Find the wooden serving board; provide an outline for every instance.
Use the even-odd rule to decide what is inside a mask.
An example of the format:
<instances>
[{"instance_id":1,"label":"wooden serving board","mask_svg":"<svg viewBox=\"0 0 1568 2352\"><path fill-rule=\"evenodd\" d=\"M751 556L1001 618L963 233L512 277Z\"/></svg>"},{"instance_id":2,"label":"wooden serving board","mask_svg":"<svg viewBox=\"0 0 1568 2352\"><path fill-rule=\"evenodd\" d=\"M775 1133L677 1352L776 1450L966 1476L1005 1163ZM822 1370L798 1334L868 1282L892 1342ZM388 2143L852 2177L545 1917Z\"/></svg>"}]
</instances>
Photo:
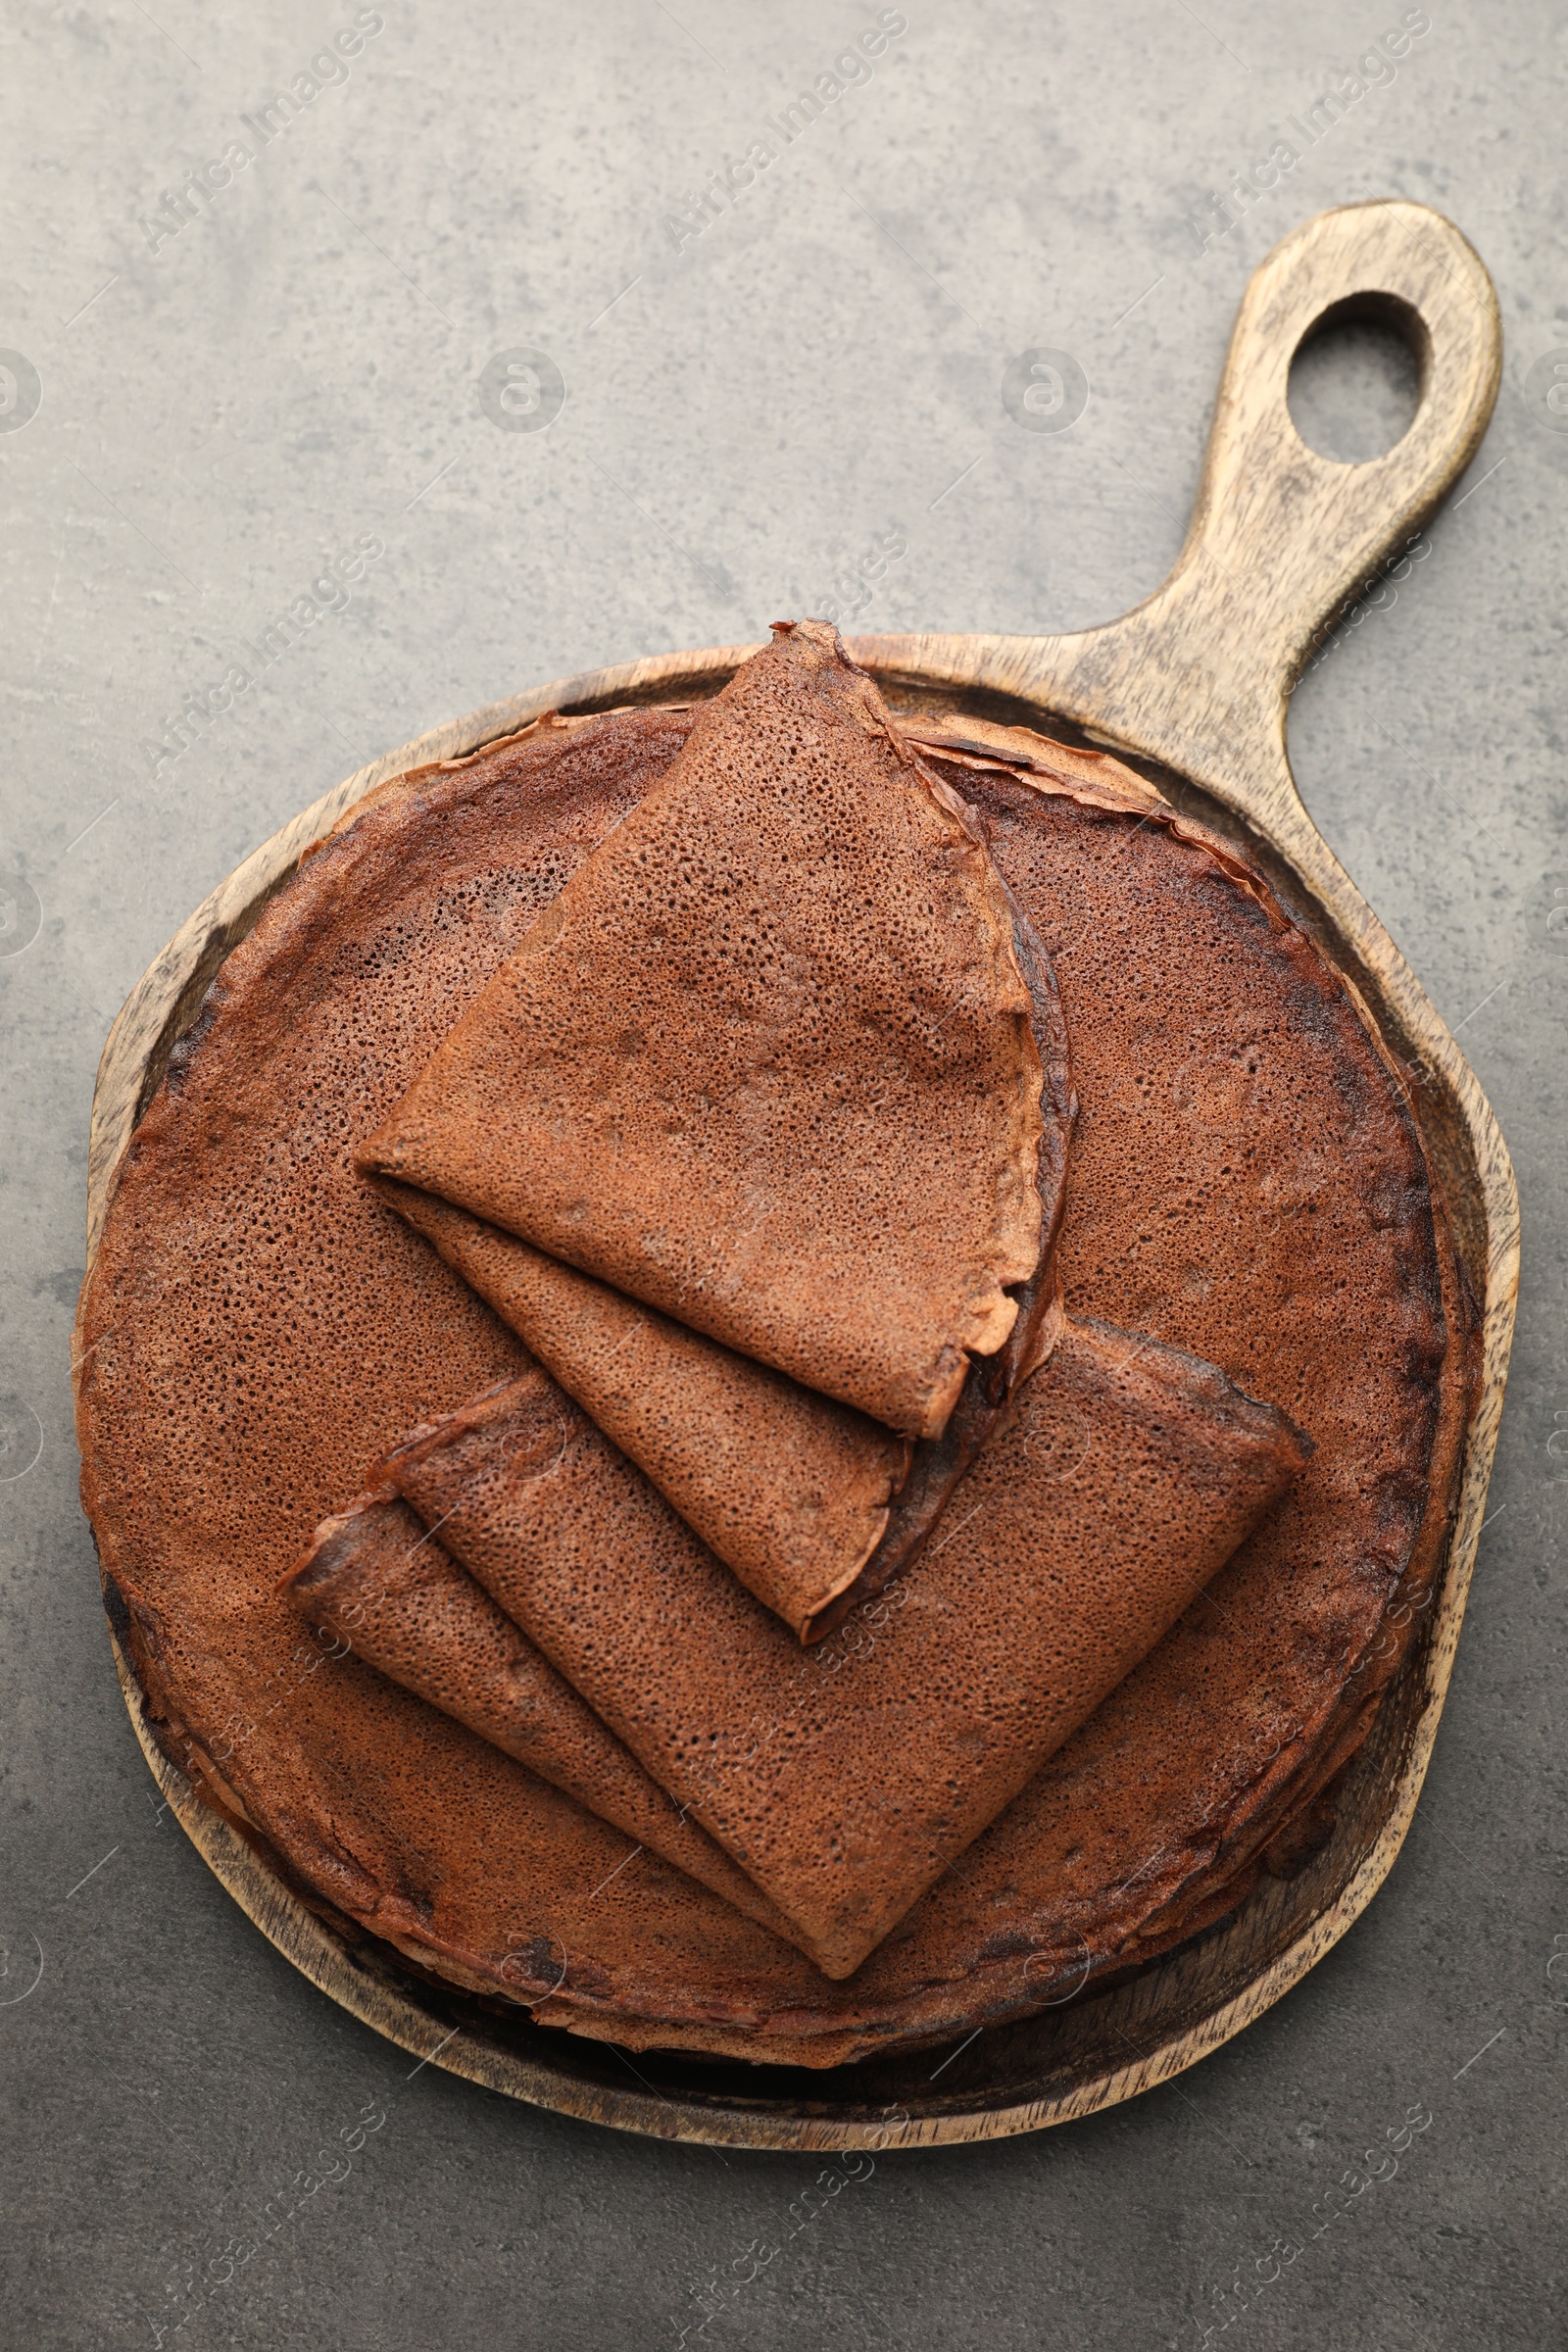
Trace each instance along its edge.
<instances>
[{"instance_id":1,"label":"wooden serving board","mask_svg":"<svg viewBox=\"0 0 1568 2352\"><path fill-rule=\"evenodd\" d=\"M148 1761L199 1851L262 1931L324 1992L413 2053L495 2089L576 2116L659 2136L793 2151L918 2145L1017 2133L1098 2110L1168 2079L1225 2041L1274 2002L1346 1933L1389 1872L1414 1813L1447 1686L1483 1516L1511 1338L1518 1265L1516 1191L1504 1143L1473 1074L1408 966L1313 826L1295 789L1285 743L1289 689L1321 630L1430 513L1475 453L1494 406L1501 365L1498 309L1486 270L1460 232L1431 209L1393 200L1333 210L1290 235L1255 271L1237 317L1191 530L1169 579L1130 614L1091 631L1054 638L934 635L861 638L851 647L898 708L946 728L976 717L1082 734L1133 758L1172 798L1246 848L1287 906L1359 991L1394 1054L1413 1072L1423 1135L1448 1194L1468 1273L1484 1309L1484 1380L1469 1427L1458 1518L1426 1632L1401 1668L1343 1789L1334 1838L1292 1882L1267 1880L1229 1920L1117 1986L1025 2022L985 2032L944 2064L928 2052L820 2074L614 2050L433 1985L369 1937L353 1942L304 1906L274 1870L194 1795L156 1745L134 1678L117 1649L122 1685ZM183 925L127 1000L106 1043L93 1105L88 1206L89 1266L125 1145L219 965L310 849L357 801L408 767L467 754L552 709L570 713L712 694L753 648L729 646L601 669L492 706L401 748L346 781L261 847ZM1396 448L1365 465L1337 465L1302 445L1287 412L1287 377L1298 346L1319 324L1361 312L1394 320L1420 353L1423 392L1413 424Z\"/></svg>"}]
</instances>

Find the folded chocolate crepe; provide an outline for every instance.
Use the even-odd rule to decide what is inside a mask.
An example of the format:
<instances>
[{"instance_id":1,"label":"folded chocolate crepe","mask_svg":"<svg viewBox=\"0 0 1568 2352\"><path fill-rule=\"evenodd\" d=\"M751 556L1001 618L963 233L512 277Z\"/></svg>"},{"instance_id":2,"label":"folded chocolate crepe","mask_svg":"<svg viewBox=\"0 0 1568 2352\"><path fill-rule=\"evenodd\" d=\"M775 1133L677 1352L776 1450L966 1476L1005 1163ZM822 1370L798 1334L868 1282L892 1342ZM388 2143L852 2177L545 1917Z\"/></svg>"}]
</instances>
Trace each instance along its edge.
<instances>
[{"instance_id":1,"label":"folded chocolate crepe","mask_svg":"<svg viewBox=\"0 0 1568 2352\"><path fill-rule=\"evenodd\" d=\"M636 1469L542 1370L503 1386L396 1447L373 1475L399 1491L677 1800L686 1805L794 1924L797 1938L830 1977L848 1976L926 1888L1148 1651L1298 1472L1310 1446L1282 1415L1244 1396L1211 1367L1138 1337L1089 1324L1065 1332L950 1505L951 1520L901 1585L890 1627L872 1636L854 1619L825 1645L808 1652L728 1573Z\"/></svg>"},{"instance_id":2,"label":"folded chocolate crepe","mask_svg":"<svg viewBox=\"0 0 1568 2352\"><path fill-rule=\"evenodd\" d=\"M805 1641L817 1641L913 1557L1017 1385L1047 1354L1060 1315L1046 1268L1020 1291L1020 1317L999 1354L974 1364L942 1438L911 1445L879 1423L718 1344L431 1195L381 1177L374 1188L492 1307L743 1583Z\"/></svg>"},{"instance_id":3,"label":"folded chocolate crepe","mask_svg":"<svg viewBox=\"0 0 1568 2352\"><path fill-rule=\"evenodd\" d=\"M1012 1288L1036 1276L1065 1169L1055 1102L1042 1100L1042 1068L1010 900L959 797L904 741L870 680L849 662L829 625L786 624L693 719L683 750L639 805L576 871L359 1153L360 1164L443 1197L716 1340L914 1438L943 1434L974 1357L995 1356L1018 1320ZM1041 1151L1054 1197L1042 1213Z\"/></svg>"},{"instance_id":4,"label":"folded chocolate crepe","mask_svg":"<svg viewBox=\"0 0 1568 2352\"><path fill-rule=\"evenodd\" d=\"M429 1194L381 1178L375 1189L501 1316L570 1395L749 1588L801 1635L813 1635L884 1544L893 1502L906 1485L914 1446L880 1423L741 1355Z\"/></svg>"},{"instance_id":5,"label":"folded chocolate crepe","mask_svg":"<svg viewBox=\"0 0 1568 2352\"><path fill-rule=\"evenodd\" d=\"M470 1575L454 1561L403 1501L370 1493L321 1524L306 1556L280 1581L279 1589L310 1620L347 1642L367 1662L464 1724L587 1807L777 1934L790 1936L790 1926L739 1868L666 1794Z\"/></svg>"}]
</instances>

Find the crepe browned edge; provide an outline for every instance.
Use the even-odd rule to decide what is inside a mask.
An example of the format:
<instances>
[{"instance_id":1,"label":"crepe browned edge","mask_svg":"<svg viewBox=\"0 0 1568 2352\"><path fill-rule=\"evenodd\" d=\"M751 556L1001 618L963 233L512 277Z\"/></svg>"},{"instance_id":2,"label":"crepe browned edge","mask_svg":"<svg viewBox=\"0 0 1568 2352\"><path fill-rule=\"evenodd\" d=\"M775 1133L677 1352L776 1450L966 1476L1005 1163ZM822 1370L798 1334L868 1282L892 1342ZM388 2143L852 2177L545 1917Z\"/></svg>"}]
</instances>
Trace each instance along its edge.
<instances>
[{"instance_id":1,"label":"crepe browned edge","mask_svg":"<svg viewBox=\"0 0 1568 2352\"><path fill-rule=\"evenodd\" d=\"M1042 1256L1035 1275L1015 1291L1019 1313L1007 1340L994 1355L974 1359L943 1436L910 1446L880 1425L615 1291L437 1196L378 1174L368 1181L469 1283L751 1591L809 1644L822 1638L914 1559L1014 1392L1047 1355L1061 1319L1052 1258L1065 1194L1066 1162L1074 1111L1065 1026L1043 949L1014 903L1014 943L1030 996L1048 1108L1037 1176L1042 1207ZM796 1499L802 1489L825 1498L816 1515L830 1533L811 1546Z\"/></svg>"},{"instance_id":2,"label":"crepe browned edge","mask_svg":"<svg viewBox=\"0 0 1568 2352\"><path fill-rule=\"evenodd\" d=\"M915 1437L941 1435L974 1356L996 1352L1018 1317L1010 1291L1040 1264L1040 1066L1005 897L960 797L907 748L876 689L825 623L785 623L698 714L671 768L582 868L458 1022L382 1127L360 1148L359 1164L439 1194L718 1340ZM876 1119L906 1121L897 1159L881 1152Z\"/></svg>"},{"instance_id":3,"label":"crepe browned edge","mask_svg":"<svg viewBox=\"0 0 1568 2352\"><path fill-rule=\"evenodd\" d=\"M1087 1323L1066 1328L1047 1364L1021 1389L1004 1435L972 1472L949 1531L899 1591L901 1625L884 1643L806 1660L781 1627L734 1582L636 1470L541 1370L502 1387L396 1447L373 1474L404 1495L651 1771L795 1922L803 1945L829 1977L846 1977L1164 1631L1297 1476L1311 1445L1275 1409L1245 1396L1213 1367L1151 1340ZM1085 1431L1082 1454L1061 1460L1067 1429Z\"/></svg>"},{"instance_id":4,"label":"crepe browned edge","mask_svg":"<svg viewBox=\"0 0 1568 2352\"><path fill-rule=\"evenodd\" d=\"M394 1494L377 1488L319 1524L308 1552L279 1581L278 1590L310 1622L342 1641L377 1671L454 1718L775 1934L792 1940L791 1925L710 1838L675 1804L528 1640Z\"/></svg>"},{"instance_id":5,"label":"crepe browned edge","mask_svg":"<svg viewBox=\"0 0 1568 2352\"><path fill-rule=\"evenodd\" d=\"M1443 1372L1427 1509L1403 1572L1391 1592L1384 1617L1314 1736L1308 1733L1265 1803L1240 1834L1221 1834L1211 1858L1164 1908L1139 1926L1132 1954L1140 1961L1164 1951L1244 1900L1261 1869L1290 1877L1301 1856L1291 1844L1292 1833L1310 1811L1322 1814L1307 1854L1329 1836L1334 1807L1322 1805L1325 1788L1341 1780L1373 1730L1380 1706L1411 1649L1436 1596L1456 1516L1469 1420L1480 1392L1483 1372L1480 1312L1453 1239L1452 1221L1435 1170L1431 1177L1446 1318L1451 1341Z\"/></svg>"},{"instance_id":6,"label":"crepe browned edge","mask_svg":"<svg viewBox=\"0 0 1568 2352\"><path fill-rule=\"evenodd\" d=\"M972 1356L962 1390L940 1437L918 1441L907 1477L891 1503L887 1533L852 1582L838 1595L830 1595L801 1629L803 1641L819 1642L918 1558L954 1492L975 1461L1023 1383L1045 1362L1062 1328L1061 1286L1054 1252L1065 1207L1072 1133L1079 1109L1071 1079L1070 1040L1048 956L1035 928L1004 882L1013 914L1015 950L1031 1002L1033 1028L1042 1067L1042 1129L1038 1181L1042 1211L1041 1254L1035 1273L1016 1290L1018 1317L1004 1346L990 1357ZM966 807L967 821L975 825L975 812Z\"/></svg>"},{"instance_id":7,"label":"crepe browned edge","mask_svg":"<svg viewBox=\"0 0 1568 2352\"><path fill-rule=\"evenodd\" d=\"M124 1550L124 1544L113 1528L113 1519L107 1523L103 1512L111 1501L113 1469L113 1464L105 1455L100 1444L96 1448L96 1485L89 1487L94 1514L94 1530L106 1546L106 1573L108 1577L108 1591L113 1600L113 1594L118 1589L111 1570L111 1556L124 1569L131 1571L131 1577L139 1573L139 1568L134 1561L134 1555ZM536 728L524 732L524 739L518 739L526 746L543 741L551 758L558 758L558 745L545 739L563 739L570 734L581 734L585 740L598 735L603 726L613 742L613 722L594 722L590 719L575 719L571 722L562 722L558 719L547 719ZM476 1954L457 1945L445 1947L438 1941L425 1944L425 1959L434 1959L452 1977L452 1981L466 1981L478 1969L482 1969L482 1954ZM92 1353L104 1339L104 1317L97 1317L85 1323L79 1361L92 1363ZM380 806L397 805L393 810L393 817L404 807L409 807L409 801L401 783L395 783L372 797ZM896 2033L896 2024L888 2011L884 2011L880 2022L882 2029L867 2036L867 2046L889 2046L889 2033ZM438 808L447 805L447 797L444 793L444 787L451 781L466 781L466 778L448 778L444 771L428 771L433 782L442 788L439 795L432 795L432 800ZM92 1434L92 1420L84 1426L84 1468L91 1468L94 1455L94 1438ZM486 755L477 755L463 765L471 770L474 765L484 770L490 756ZM314 1903L324 1910L329 1906L318 1886L314 1886L310 1896ZM429 792L428 786L420 786L413 808L421 812L418 821L425 824L425 814L421 808L419 796ZM341 827L341 837L358 831L358 813ZM294 1872L294 1864L284 1856L277 1856L277 1862L284 1872ZM388 842L397 842L397 852L402 858L402 841L406 837L401 832L396 835L388 835ZM142 1680L151 1692L155 1687L155 1676L149 1672ZM384 1924L390 1913L384 1904L378 1912L378 1924ZM394 1939L403 1948L414 1935L414 1929L409 1929L409 1938L401 1938L397 1935ZM1102 796L1073 793L1072 798L1087 800ZM325 858L334 858L334 847L326 845ZM372 847L381 855L381 837L377 837ZM615 2003L612 1996L606 2005L610 2012L615 2010ZM279 905L279 915L291 915L291 905L286 910ZM1115 762L1104 762L1104 769L1111 769ZM272 946L268 942L268 955L273 955ZM499 751L507 751L512 746L499 746ZM569 821L569 832L565 834L571 841L571 821ZM504 1980L502 1989L512 1989ZM648 719L654 719L654 712L647 712ZM494 1985L494 1976L490 1976L489 1983ZM565 807L576 807L575 801ZM454 807L459 807L462 802L454 802ZM255 943L261 949L261 939ZM354 852L358 855L358 844ZM87 1313L87 1302L83 1310Z\"/></svg>"}]
</instances>

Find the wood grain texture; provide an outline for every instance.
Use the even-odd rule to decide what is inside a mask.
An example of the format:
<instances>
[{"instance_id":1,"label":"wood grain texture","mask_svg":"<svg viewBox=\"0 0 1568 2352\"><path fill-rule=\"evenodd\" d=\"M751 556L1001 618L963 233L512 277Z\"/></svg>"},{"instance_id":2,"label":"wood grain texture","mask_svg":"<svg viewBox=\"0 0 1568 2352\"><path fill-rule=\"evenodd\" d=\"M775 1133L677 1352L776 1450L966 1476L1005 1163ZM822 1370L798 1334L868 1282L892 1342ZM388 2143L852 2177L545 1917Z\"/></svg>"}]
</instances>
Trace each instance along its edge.
<instances>
[{"instance_id":1,"label":"wood grain texture","mask_svg":"<svg viewBox=\"0 0 1568 2352\"><path fill-rule=\"evenodd\" d=\"M1237 318L1191 528L1168 581L1133 612L1095 630L1050 638L935 635L864 638L851 646L899 708L940 728L978 719L1077 729L1140 761L1162 790L1242 844L1360 994L1391 1048L1413 1071L1423 1135L1452 1203L1463 1256L1483 1308L1484 1378L1468 1434L1458 1517L1427 1634L1406 1659L1344 1786L1335 1836L1296 1879L1263 1883L1233 1916L1118 1986L1017 2025L989 2031L934 2076L930 2052L813 2076L643 2054L635 2070L619 2053L433 1985L388 1949L307 1908L274 1866L196 1798L158 1746L136 1682L116 1646L122 1688L149 1762L196 1846L249 1916L317 1985L415 2055L510 2094L622 2130L726 2145L801 2150L890 2148L1008 2135L1097 2111L1179 2074L1263 2013L1348 1931L1392 1868L1415 1810L1448 1682L1482 1521L1506 1372L1518 1271L1518 1204L1507 1152L1473 1073L1394 944L1311 824L1292 779L1286 744L1288 693L1312 644L1377 566L1418 527L1475 454L1495 397L1501 359L1496 300L1484 267L1456 228L1426 207L1384 201L1325 213L1287 238L1254 273ZM94 1100L88 1198L89 1267L127 1140L219 964L314 843L377 786L410 767L469 753L555 708L567 713L710 695L753 648L729 647L640 662L555 682L455 721L363 769L282 829L204 902L134 989L108 1038ZM1379 460L1342 466L1305 448L1290 420L1285 388L1296 348L1324 319L1359 312L1394 318L1418 348L1423 396L1409 432Z\"/></svg>"}]
</instances>

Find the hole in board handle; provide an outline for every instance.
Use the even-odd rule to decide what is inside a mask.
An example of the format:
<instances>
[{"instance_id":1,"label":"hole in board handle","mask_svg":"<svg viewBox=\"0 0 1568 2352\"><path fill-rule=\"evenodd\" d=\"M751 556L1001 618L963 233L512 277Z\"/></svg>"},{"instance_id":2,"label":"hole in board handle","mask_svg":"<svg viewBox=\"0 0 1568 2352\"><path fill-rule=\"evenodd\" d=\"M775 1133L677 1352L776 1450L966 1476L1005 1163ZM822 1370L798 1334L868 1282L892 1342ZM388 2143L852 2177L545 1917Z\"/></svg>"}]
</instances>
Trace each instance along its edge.
<instances>
[{"instance_id":1,"label":"hole in board handle","mask_svg":"<svg viewBox=\"0 0 1568 2352\"><path fill-rule=\"evenodd\" d=\"M1429 371L1430 339L1420 313L1396 295L1360 292L1328 307L1303 334L1291 363L1288 390L1288 409L1299 438L1319 455L1339 465L1361 465L1383 456L1404 438L1418 411Z\"/></svg>"}]
</instances>

